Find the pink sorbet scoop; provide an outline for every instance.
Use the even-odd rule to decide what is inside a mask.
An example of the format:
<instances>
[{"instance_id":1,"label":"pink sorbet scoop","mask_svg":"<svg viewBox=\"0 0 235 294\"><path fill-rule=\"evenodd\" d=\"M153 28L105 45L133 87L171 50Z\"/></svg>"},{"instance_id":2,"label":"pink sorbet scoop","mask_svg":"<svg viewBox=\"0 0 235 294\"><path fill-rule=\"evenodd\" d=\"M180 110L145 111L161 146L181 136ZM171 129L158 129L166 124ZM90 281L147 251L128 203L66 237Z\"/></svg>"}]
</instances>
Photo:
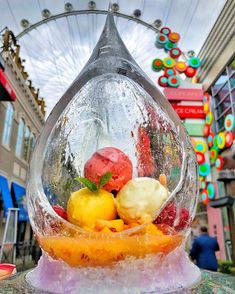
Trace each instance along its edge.
<instances>
[{"instance_id":1,"label":"pink sorbet scoop","mask_svg":"<svg viewBox=\"0 0 235 294\"><path fill-rule=\"evenodd\" d=\"M84 169L84 176L98 185L101 177L108 172L112 172L112 177L110 181L102 188L109 192L114 191L119 191L128 181L132 179L132 164L130 160L127 155L120 150L116 148L112 147L105 147L95 152L92 156L86 163Z\"/></svg>"}]
</instances>

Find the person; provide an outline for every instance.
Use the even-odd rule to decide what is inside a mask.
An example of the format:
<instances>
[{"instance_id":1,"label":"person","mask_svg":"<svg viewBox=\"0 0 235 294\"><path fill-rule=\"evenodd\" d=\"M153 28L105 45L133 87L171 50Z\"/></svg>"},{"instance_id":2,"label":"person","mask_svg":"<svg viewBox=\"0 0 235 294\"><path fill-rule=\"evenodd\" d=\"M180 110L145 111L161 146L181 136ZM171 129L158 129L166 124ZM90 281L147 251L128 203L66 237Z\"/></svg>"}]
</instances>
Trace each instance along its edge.
<instances>
[{"instance_id":1,"label":"person","mask_svg":"<svg viewBox=\"0 0 235 294\"><path fill-rule=\"evenodd\" d=\"M196 260L196 264L199 268L213 271L217 271L218 267L218 264L215 253L217 251L219 251L219 246L216 238L212 237L211 238L208 234L207 228L203 226L203 227L200 228L201 234L200 236L194 239L191 250L190 251L190 255L193 260Z\"/></svg>"}]
</instances>

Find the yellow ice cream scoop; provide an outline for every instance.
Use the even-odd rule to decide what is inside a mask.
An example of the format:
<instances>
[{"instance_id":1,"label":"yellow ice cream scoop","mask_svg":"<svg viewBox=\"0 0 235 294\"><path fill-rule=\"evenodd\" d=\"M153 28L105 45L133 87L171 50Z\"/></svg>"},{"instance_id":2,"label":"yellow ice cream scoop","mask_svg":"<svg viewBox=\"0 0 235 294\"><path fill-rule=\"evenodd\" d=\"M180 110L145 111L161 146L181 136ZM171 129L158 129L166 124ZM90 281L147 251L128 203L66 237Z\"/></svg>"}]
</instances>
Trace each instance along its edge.
<instances>
[{"instance_id":1,"label":"yellow ice cream scoop","mask_svg":"<svg viewBox=\"0 0 235 294\"><path fill-rule=\"evenodd\" d=\"M146 177L140 177L131 180L121 189L117 195L116 202L118 215L123 219L125 223L129 224L135 222L143 223L145 219L146 220L151 220L154 216L156 212L162 205L168 197L168 191L159 181L152 178Z\"/></svg>"},{"instance_id":2,"label":"yellow ice cream scoop","mask_svg":"<svg viewBox=\"0 0 235 294\"><path fill-rule=\"evenodd\" d=\"M94 229L95 227L96 220L102 219L105 220L112 220L116 218L116 211L114 198L112 194L106 191L101 189L95 192L90 191L88 188L84 188L72 193L69 199L67 206L67 211L68 221L74 224L87 229Z\"/></svg>"}]
</instances>

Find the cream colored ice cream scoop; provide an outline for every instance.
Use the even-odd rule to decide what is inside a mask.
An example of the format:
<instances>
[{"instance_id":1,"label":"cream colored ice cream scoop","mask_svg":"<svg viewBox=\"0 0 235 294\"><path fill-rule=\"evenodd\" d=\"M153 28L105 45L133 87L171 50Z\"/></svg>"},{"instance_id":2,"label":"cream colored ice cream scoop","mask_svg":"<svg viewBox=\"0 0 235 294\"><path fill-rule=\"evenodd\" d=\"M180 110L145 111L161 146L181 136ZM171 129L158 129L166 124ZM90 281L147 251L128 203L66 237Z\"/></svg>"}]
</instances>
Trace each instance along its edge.
<instances>
[{"instance_id":1,"label":"cream colored ice cream scoop","mask_svg":"<svg viewBox=\"0 0 235 294\"><path fill-rule=\"evenodd\" d=\"M135 222L143 222L143 220L147 219L151 220L154 216L157 209L159 209L168 197L168 191L159 181L152 178L146 177L140 177L131 180L121 189L117 195L116 201L118 214L127 224Z\"/></svg>"}]
</instances>

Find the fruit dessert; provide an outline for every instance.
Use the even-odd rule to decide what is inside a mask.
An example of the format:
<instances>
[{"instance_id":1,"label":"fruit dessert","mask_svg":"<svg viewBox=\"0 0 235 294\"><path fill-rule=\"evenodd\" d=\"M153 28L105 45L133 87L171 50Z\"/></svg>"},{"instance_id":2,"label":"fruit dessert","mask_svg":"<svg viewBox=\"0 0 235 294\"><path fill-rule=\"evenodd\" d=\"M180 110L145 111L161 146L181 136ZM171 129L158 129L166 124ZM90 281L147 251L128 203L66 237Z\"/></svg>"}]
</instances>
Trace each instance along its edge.
<instances>
[{"instance_id":1,"label":"fruit dessert","mask_svg":"<svg viewBox=\"0 0 235 294\"><path fill-rule=\"evenodd\" d=\"M165 205L170 193L167 188L167 180L165 175L161 174L158 179L147 177L132 178L132 163L126 154L117 148L107 147L96 151L84 165L84 176L74 179L86 186L71 194L67 204L67 211L57 206L53 207L56 213L69 222L81 229L81 233L63 235L63 223L61 223L61 236L51 237L40 237L39 241L43 249L56 259L62 259L72 266L103 266L130 256L140 258L150 254L162 253L167 254L180 245L184 237L180 233L189 223L189 214L186 208L179 210L174 203L167 204L161 212L161 208Z\"/></svg>"}]
</instances>

